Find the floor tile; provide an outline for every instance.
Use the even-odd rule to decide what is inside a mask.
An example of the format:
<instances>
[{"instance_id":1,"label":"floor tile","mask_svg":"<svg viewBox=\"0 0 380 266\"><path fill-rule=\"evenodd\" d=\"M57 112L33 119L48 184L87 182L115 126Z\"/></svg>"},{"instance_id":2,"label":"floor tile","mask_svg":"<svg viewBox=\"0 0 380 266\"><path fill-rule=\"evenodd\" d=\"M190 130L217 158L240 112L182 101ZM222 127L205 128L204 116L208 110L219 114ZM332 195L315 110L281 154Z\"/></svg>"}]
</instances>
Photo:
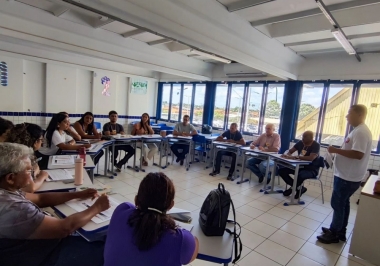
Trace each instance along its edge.
<instances>
[{"instance_id":1,"label":"floor tile","mask_svg":"<svg viewBox=\"0 0 380 266\"><path fill-rule=\"evenodd\" d=\"M265 212L269 210L274 207L274 205L266 203L261 201L256 200L251 202L248 205L255 208Z\"/></svg>"},{"instance_id":2,"label":"floor tile","mask_svg":"<svg viewBox=\"0 0 380 266\"><path fill-rule=\"evenodd\" d=\"M250 217L255 218L263 214L264 212L258 209L249 206L249 205L245 205L243 206L238 208L235 210L241 213Z\"/></svg>"},{"instance_id":3,"label":"floor tile","mask_svg":"<svg viewBox=\"0 0 380 266\"><path fill-rule=\"evenodd\" d=\"M318 212L311 210L306 207L300 212L298 214L303 216L314 220L319 222L323 222L327 217L327 215L322 214Z\"/></svg>"},{"instance_id":4,"label":"floor tile","mask_svg":"<svg viewBox=\"0 0 380 266\"><path fill-rule=\"evenodd\" d=\"M307 242L300 250L298 253L315 261L323 265L328 266L334 266L340 256L339 255L327 250L310 243Z\"/></svg>"},{"instance_id":5,"label":"floor tile","mask_svg":"<svg viewBox=\"0 0 380 266\"><path fill-rule=\"evenodd\" d=\"M282 199L279 199L271 197L268 195L263 195L263 196L257 199L258 200L272 205L276 205L284 201L285 199L286 198Z\"/></svg>"},{"instance_id":6,"label":"floor tile","mask_svg":"<svg viewBox=\"0 0 380 266\"><path fill-rule=\"evenodd\" d=\"M362 266L364 265L359 263L342 256L338 259L338 263L337 261L336 266Z\"/></svg>"},{"instance_id":7,"label":"floor tile","mask_svg":"<svg viewBox=\"0 0 380 266\"><path fill-rule=\"evenodd\" d=\"M323 206L312 203L310 204L306 207L306 208L323 214L328 215L332 212L332 208L329 206Z\"/></svg>"},{"instance_id":8,"label":"floor tile","mask_svg":"<svg viewBox=\"0 0 380 266\"><path fill-rule=\"evenodd\" d=\"M283 219L268 213L265 213L255 219L257 220L267 224L277 228L281 228L283 225L287 223L287 220Z\"/></svg>"},{"instance_id":9,"label":"floor tile","mask_svg":"<svg viewBox=\"0 0 380 266\"><path fill-rule=\"evenodd\" d=\"M255 251L276 262L280 264L281 265L286 265L292 258L296 253L293 251L282 246L272 241L268 240L266 240L253 251Z\"/></svg>"},{"instance_id":10,"label":"floor tile","mask_svg":"<svg viewBox=\"0 0 380 266\"><path fill-rule=\"evenodd\" d=\"M243 227L257 234L266 238L267 238L271 235L276 231L277 231L277 228L271 226L262 222L255 220L252 221Z\"/></svg>"},{"instance_id":11,"label":"floor tile","mask_svg":"<svg viewBox=\"0 0 380 266\"><path fill-rule=\"evenodd\" d=\"M249 216L243 214L239 212L235 212L236 216L236 221L241 225L239 226L243 226L253 220L253 218ZM234 216L233 218L233 213L231 212L230 211L228 219L233 220Z\"/></svg>"},{"instance_id":12,"label":"floor tile","mask_svg":"<svg viewBox=\"0 0 380 266\"><path fill-rule=\"evenodd\" d=\"M282 230L286 232L302 239L306 241L313 235L314 231L311 230L304 227L291 222L286 223L281 229Z\"/></svg>"},{"instance_id":13,"label":"floor tile","mask_svg":"<svg viewBox=\"0 0 380 266\"><path fill-rule=\"evenodd\" d=\"M205 200L205 197L199 196L192 198L187 200L187 202L189 202L199 207L203 207L202 206Z\"/></svg>"},{"instance_id":14,"label":"floor tile","mask_svg":"<svg viewBox=\"0 0 380 266\"><path fill-rule=\"evenodd\" d=\"M193 211L196 210L201 208L193 204L186 201L182 201L182 202L177 203L176 202L175 207L186 210L191 211Z\"/></svg>"},{"instance_id":15,"label":"floor tile","mask_svg":"<svg viewBox=\"0 0 380 266\"><path fill-rule=\"evenodd\" d=\"M321 235L321 233L318 229L309 239L308 242L311 243L312 243L320 247L328 250L333 252L337 254L341 254L345 245L345 242L340 241L339 243L328 244L324 244L317 240L317 236Z\"/></svg>"},{"instance_id":16,"label":"floor tile","mask_svg":"<svg viewBox=\"0 0 380 266\"><path fill-rule=\"evenodd\" d=\"M277 266L281 265L258 253L254 251L248 254L248 255L238 262L238 265L241 266Z\"/></svg>"},{"instance_id":17,"label":"floor tile","mask_svg":"<svg viewBox=\"0 0 380 266\"><path fill-rule=\"evenodd\" d=\"M289 220L293 218L296 214L292 212L288 211L278 207L273 207L275 208L270 209L267 213L271 214L283 219Z\"/></svg>"},{"instance_id":18,"label":"floor tile","mask_svg":"<svg viewBox=\"0 0 380 266\"><path fill-rule=\"evenodd\" d=\"M323 265L306 257L302 255L298 254L297 253L287 265L288 266L321 266Z\"/></svg>"},{"instance_id":19,"label":"floor tile","mask_svg":"<svg viewBox=\"0 0 380 266\"><path fill-rule=\"evenodd\" d=\"M287 248L296 252L303 246L306 241L306 240L299 238L288 233L284 231L280 230L279 230L269 237L269 241L270 240Z\"/></svg>"},{"instance_id":20,"label":"floor tile","mask_svg":"<svg viewBox=\"0 0 380 266\"><path fill-rule=\"evenodd\" d=\"M265 241L265 238L248 230L244 228L242 228L241 234L241 238L243 245L253 250L263 242Z\"/></svg>"},{"instance_id":21,"label":"floor tile","mask_svg":"<svg viewBox=\"0 0 380 266\"><path fill-rule=\"evenodd\" d=\"M317 230L317 229L321 224L321 223L311 219L305 217L300 215L297 215L290 220L290 221L297 224L309 229L313 230Z\"/></svg>"}]
</instances>

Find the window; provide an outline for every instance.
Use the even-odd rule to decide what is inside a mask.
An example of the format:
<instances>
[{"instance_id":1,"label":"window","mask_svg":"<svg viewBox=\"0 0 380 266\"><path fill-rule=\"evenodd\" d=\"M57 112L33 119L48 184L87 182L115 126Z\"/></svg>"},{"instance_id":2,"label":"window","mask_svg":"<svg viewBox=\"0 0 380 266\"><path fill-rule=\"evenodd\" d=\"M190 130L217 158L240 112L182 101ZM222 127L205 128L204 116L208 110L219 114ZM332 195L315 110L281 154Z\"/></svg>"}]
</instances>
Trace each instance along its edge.
<instances>
[{"instance_id":1,"label":"window","mask_svg":"<svg viewBox=\"0 0 380 266\"><path fill-rule=\"evenodd\" d=\"M301 139L303 132L307 131L311 131L315 133L315 138L317 133L320 112L324 90L324 83L306 83L303 84L301 101L298 115L297 124L296 135L296 139Z\"/></svg>"},{"instance_id":2,"label":"window","mask_svg":"<svg viewBox=\"0 0 380 266\"><path fill-rule=\"evenodd\" d=\"M192 115L192 123L196 125L201 125L203 122L203 117L204 103L205 99L206 85L204 84L196 84L195 88L194 103L194 107Z\"/></svg>"},{"instance_id":3,"label":"window","mask_svg":"<svg viewBox=\"0 0 380 266\"><path fill-rule=\"evenodd\" d=\"M213 120L212 125L214 127L220 128L224 128L224 124L226 112L227 97L228 91L228 85L226 84L217 84L215 98L215 103Z\"/></svg>"},{"instance_id":4,"label":"window","mask_svg":"<svg viewBox=\"0 0 380 266\"><path fill-rule=\"evenodd\" d=\"M166 120L170 119L169 118L170 99L171 87L171 85L169 84L164 84L163 86L162 95L161 114L161 119Z\"/></svg>"},{"instance_id":5,"label":"window","mask_svg":"<svg viewBox=\"0 0 380 266\"><path fill-rule=\"evenodd\" d=\"M261 84L249 84L247 104L243 128L243 131L246 132L257 134L259 133L259 127L261 114L262 110L261 109L262 105L263 89L263 85Z\"/></svg>"},{"instance_id":6,"label":"window","mask_svg":"<svg viewBox=\"0 0 380 266\"><path fill-rule=\"evenodd\" d=\"M330 84L329 89L328 98L326 108L324 115L322 132L321 139L321 143L325 144L341 146L343 142L346 135L347 125L346 116L350 107L353 91L353 84Z\"/></svg>"},{"instance_id":7,"label":"window","mask_svg":"<svg viewBox=\"0 0 380 266\"><path fill-rule=\"evenodd\" d=\"M264 124L262 130L258 132L262 132L266 131L264 129L266 124L270 123L274 124L276 129L275 131L278 132L279 130L280 123L280 119L282 107L284 92L285 87L284 84L268 84L267 98L265 110Z\"/></svg>"},{"instance_id":8,"label":"window","mask_svg":"<svg viewBox=\"0 0 380 266\"><path fill-rule=\"evenodd\" d=\"M193 84L185 84L184 87L183 91L182 108L182 116L187 115L191 116L191 110L193 91Z\"/></svg>"},{"instance_id":9,"label":"window","mask_svg":"<svg viewBox=\"0 0 380 266\"><path fill-rule=\"evenodd\" d=\"M380 126L379 122L380 112L380 83L373 83L371 84L362 84L360 87L358 100L358 104L364 104L367 108L367 114L366 123L370 130L372 134L373 141L372 142L372 150L375 151L377 150L379 135L380 137Z\"/></svg>"},{"instance_id":10,"label":"window","mask_svg":"<svg viewBox=\"0 0 380 266\"><path fill-rule=\"evenodd\" d=\"M181 85L179 84L173 84L172 90L171 107L170 120L173 121L179 121L180 112L180 108L181 90Z\"/></svg>"},{"instance_id":11,"label":"window","mask_svg":"<svg viewBox=\"0 0 380 266\"><path fill-rule=\"evenodd\" d=\"M232 84L230 100L228 116L228 126L232 123L237 123L239 127L241 121L243 104L244 104L244 95L245 85L243 84Z\"/></svg>"}]
</instances>

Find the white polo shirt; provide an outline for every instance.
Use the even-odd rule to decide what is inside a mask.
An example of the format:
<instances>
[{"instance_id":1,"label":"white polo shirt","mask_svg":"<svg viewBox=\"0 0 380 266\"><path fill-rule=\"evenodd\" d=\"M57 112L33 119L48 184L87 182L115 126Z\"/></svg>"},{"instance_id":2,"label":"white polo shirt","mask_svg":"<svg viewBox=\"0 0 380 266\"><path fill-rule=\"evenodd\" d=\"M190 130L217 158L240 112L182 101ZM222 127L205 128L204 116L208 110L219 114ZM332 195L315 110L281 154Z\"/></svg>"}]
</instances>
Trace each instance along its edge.
<instances>
[{"instance_id":1,"label":"white polo shirt","mask_svg":"<svg viewBox=\"0 0 380 266\"><path fill-rule=\"evenodd\" d=\"M372 146L372 135L368 127L363 123L356 127L350 133L345 140L345 142L342 147L343 150L353 150L364 153L364 157L360 160L348 158L337 154L335 160L335 164L334 175L339 177L345 180L353 182L361 182L365 177L367 172L368 164L371 152Z\"/></svg>"},{"instance_id":2,"label":"white polo shirt","mask_svg":"<svg viewBox=\"0 0 380 266\"><path fill-rule=\"evenodd\" d=\"M43 154L46 155L54 155L58 152L59 148L57 145L62 144L60 143L66 144L72 140L74 139L63 131L61 135L58 130L55 130L52 136L51 143L51 147L49 148L47 144L46 135L45 136L43 144L43 148L42 146L38 151Z\"/></svg>"}]
</instances>

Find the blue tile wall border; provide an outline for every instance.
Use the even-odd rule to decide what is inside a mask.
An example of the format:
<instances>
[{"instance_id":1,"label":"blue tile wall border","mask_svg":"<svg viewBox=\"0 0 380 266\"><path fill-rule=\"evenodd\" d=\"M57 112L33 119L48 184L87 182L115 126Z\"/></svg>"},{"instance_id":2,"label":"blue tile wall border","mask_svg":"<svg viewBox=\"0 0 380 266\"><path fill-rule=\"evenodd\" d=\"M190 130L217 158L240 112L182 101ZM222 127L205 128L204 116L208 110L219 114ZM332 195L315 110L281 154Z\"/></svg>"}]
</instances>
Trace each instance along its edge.
<instances>
[{"instance_id":1,"label":"blue tile wall border","mask_svg":"<svg viewBox=\"0 0 380 266\"><path fill-rule=\"evenodd\" d=\"M52 117L54 113L36 112L14 112L4 111L0 111L0 116L25 116L44 117ZM119 115L119 118L128 119L139 119L142 117L140 116L135 116ZM97 118L108 118L108 114L105 115L101 114L95 114L94 117ZM80 117L84 114L69 114L71 118L72 117ZM157 118L152 116L151 119L155 119Z\"/></svg>"}]
</instances>

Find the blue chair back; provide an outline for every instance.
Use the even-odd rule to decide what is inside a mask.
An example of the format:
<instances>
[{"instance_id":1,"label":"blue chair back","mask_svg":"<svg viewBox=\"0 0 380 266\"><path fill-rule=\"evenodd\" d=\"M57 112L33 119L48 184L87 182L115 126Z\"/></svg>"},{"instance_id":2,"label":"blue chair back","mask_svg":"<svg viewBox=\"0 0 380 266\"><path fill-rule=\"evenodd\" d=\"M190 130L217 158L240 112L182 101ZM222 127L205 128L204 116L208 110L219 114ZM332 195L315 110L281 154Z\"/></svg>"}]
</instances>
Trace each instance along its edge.
<instances>
[{"instance_id":1,"label":"blue chair back","mask_svg":"<svg viewBox=\"0 0 380 266\"><path fill-rule=\"evenodd\" d=\"M161 130L171 131L169 130L173 131L174 129L174 127L167 126L163 126L162 125Z\"/></svg>"},{"instance_id":2,"label":"blue chair back","mask_svg":"<svg viewBox=\"0 0 380 266\"><path fill-rule=\"evenodd\" d=\"M205 136L199 135L194 135L192 138L195 143L197 144L197 143L201 144L205 144L206 143L206 139Z\"/></svg>"},{"instance_id":3,"label":"blue chair back","mask_svg":"<svg viewBox=\"0 0 380 266\"><path fill-rule=\"evenodd\" d=\"M94 125L97 130L101 129L101 123L99 122L94 122Z\"/></svg>"},{"instance_id":4,"label":"blue chair back","mask_svg":"<svg viewBox=\"0 0 380 266\"><path fill-rule=\"evenodd\" d=\"M166 123L158 123L157 126L163 127L164 125L166 128Z\"/></svg>"}]
</instances>

